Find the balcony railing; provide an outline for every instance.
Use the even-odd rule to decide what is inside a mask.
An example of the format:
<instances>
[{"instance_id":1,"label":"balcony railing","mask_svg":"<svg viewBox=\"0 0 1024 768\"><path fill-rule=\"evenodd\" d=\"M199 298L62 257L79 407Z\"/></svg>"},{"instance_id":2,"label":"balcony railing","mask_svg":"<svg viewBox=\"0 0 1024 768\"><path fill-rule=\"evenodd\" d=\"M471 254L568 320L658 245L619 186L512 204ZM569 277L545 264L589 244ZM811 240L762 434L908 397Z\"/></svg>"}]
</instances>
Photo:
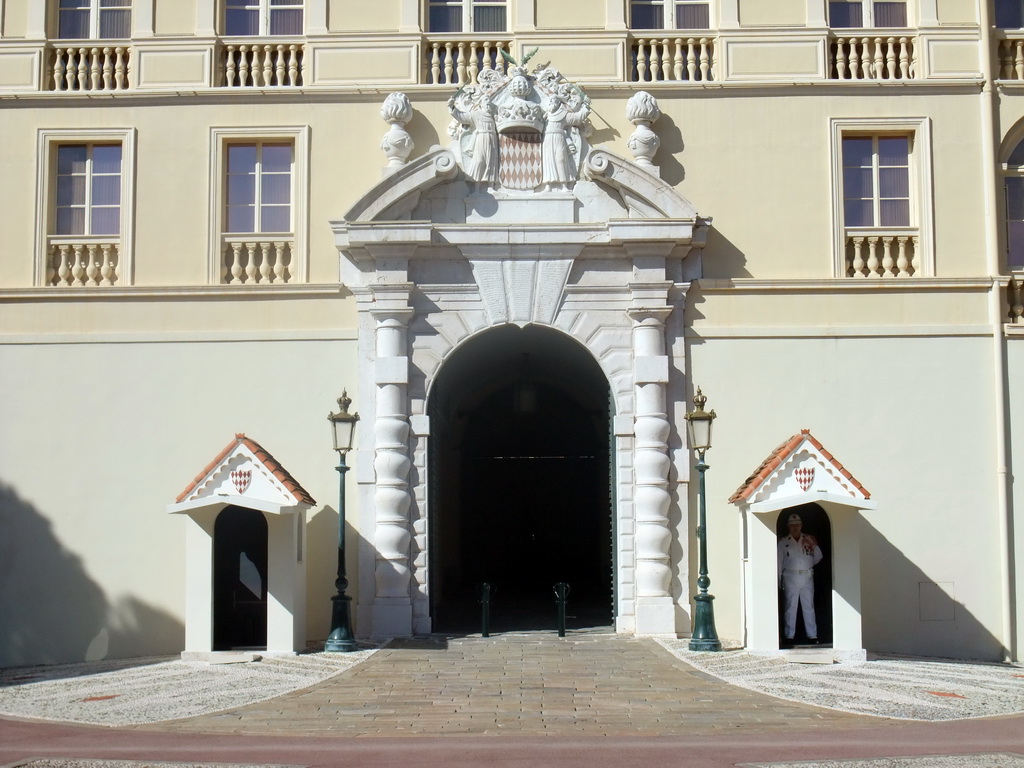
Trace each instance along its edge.
<instances>
[{"instance_id":1,"label":"balcony railing","mask_svg":"<svg viewBox=\"0 0 1024 768\"><path fill-rule=\"evenodd\" d=\"M1024 275L1019 274L1010 277L1006 291L1006 297L1008 310L1007 315L1007 322L1014 324L1024 324L1024 283L1017 279L1019 276L1024 281Z\"/></svg>"},{"instance_id":2,"label":"balcony railing","mask_svg":"<svg viewBox=\"0 0 1024 768\"><path fill-rule=\"evenodd\" d=\"M630 50L629 72L630 82L682 81L705 82L714 80L714 66L715 40L710 35L688 35L658 38L634 38Z\"/></svg>"},{"instance_id":3,"label":"balcony railing","mask_svg":"<svg viewBox=\"0 0 1024 768\"><path fill-rule=\"evenodd\" d=\"M917 48L915 38L904 30L898 32L869 30L832 36L830 42L829 79L841 80L897 81L915 79L917 72Z\"/></svg>"},{"instance_id":4,"label":"balcony railing","mask_svg":"<svg viewBox=\"0 0 1024 768\"><path fill-rule=\"evenodd\" d=\"M919 274L921 268L919 258L919 236L917 228L909 228L873 229L847 229L845 234L846 244L845 252L846 274L850 277L911 277Z\"/></svg>"},{"instance_id":5,"label":"balcony railing","mask_svg":"<svg viewBox=\"0 0 1024 768\"><path fill-rule=\"evenodd\" d=\"M1024 33L1017 31L1002 31L1003 38L998 41L997 52L997 66L996 77L1005 80L1024 80Z\"/></svg>"},{"instance_id":6,"label":"balcony railing","mask_svg":"<svg viewBox=\"0 0 1024 768\"><path fill-rule=\"evenodd\" d=\"M470 39L450 40L429 40L425 47L424 83L432 85L469 85L477 83L479 74L486 70L496 70L503 73L507 70L507 64L501 52L509 52L511 44L509 40L485 40L479 41Z\"/></svg>"},{"instance_id":7,"label":"balcony railing","mask_svg":"<svg viewBox=\"0 0 1024 768\"><path fill-rule=\"evenodd\" d=\"M304 85L304 61L305 45L300 42L257 42L248 40L221 43L219 57L218 86L232 88L296 87Z\"/></svg>"},{"instance_id":8,"label":"balcony railing","mask_svg":"<svg viewBox=\"0 0 1024 768\"><path fill-rule=\"evenodd\" d=\"M76 287L93 286L111 286L119 284L121 279L121 259L120 240L108 236L98 237L75 236L71 237L49 237L47 245L46 272L46 284L50 286Z\"/></svg>"},{"instance_id":9,"label":"balcony railing","mask_svg":"<svg viewBox=\"0 0 1024 768\"><path fill-rule=\"evenodd\" d=\"M93 41L77 44L60 44L53 47L49 53L48 90L67 92L113 91L129 89L132 62L131 49L126 43L105 43L99 46Z\"/></svg>"},{"instance_id":10,"label":"balcony railing","mask_svg":"<svg viewBox=\"0 0 1024 768\"><path fill-rule=\"evenodd\" d=\"M221 283L234 285L275 284L289 283L294 280L293 244L295 238L290 232L269 234L223 236L222 242Z\"/></svg>"}]
</instances>

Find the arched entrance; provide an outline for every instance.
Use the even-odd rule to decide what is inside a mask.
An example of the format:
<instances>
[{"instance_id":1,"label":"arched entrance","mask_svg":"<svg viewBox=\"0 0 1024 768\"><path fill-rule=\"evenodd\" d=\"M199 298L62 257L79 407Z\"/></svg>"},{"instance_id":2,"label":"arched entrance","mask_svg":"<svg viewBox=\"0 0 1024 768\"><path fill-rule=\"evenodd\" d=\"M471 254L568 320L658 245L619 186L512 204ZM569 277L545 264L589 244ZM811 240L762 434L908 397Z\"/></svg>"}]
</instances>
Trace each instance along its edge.
<instances>
[{"instance_id":1,"label":"arched entrance","mask_svg":"<svg viewBox=\"0 0 1024 768\"><path fill-rule=\"evenodd\" d=\"M217 517L214 528L213 559L213 650L250 649L267 649L267 599L268 525L263 512L236 506L227 506Z\"/></svg>"},{"instance_id":2,"label":"arched entrance","mask_svg":"<svg viewBox=\"0 0 1024 768\"><path fill-rule=\"evenodd\" d=\"M821 506L815 503L808 503L782 509L776 521L776 534L780 541L791 534L788 523L792 515L798 515L801 520L802 534L812 537L823 555L821 561L812 568L814 617L816 621L816 639L819 644L831 646L833 639L832 601L832 534L829 516ZM811 636L804 621L802 604L796 612L794 640L797 645L807 642ZM780 589L779 602L779 637L780 647L785 647L787 643L785 632L785 608L787 604L785 589Z\"/></svg>"},{"instance_id":3,"label":"arched entrance","mask_svg":"<svg viewBox=\"0 0 1024 768\"><path fill-rule=\"evenodd\" d=\"M432 622L435 631L479 631L478 584L486 581L495 585L490 619L492 631L555 628L554 584L563 580L570 584L568 627L611 625L613 618L613 528L610 496L609 387L600 368L586 349L561 333L544 327L506 325L484 332L464 344L444 364L430 390L428 409L431 417L430 590Z\"/></svg>"}]
</instances>

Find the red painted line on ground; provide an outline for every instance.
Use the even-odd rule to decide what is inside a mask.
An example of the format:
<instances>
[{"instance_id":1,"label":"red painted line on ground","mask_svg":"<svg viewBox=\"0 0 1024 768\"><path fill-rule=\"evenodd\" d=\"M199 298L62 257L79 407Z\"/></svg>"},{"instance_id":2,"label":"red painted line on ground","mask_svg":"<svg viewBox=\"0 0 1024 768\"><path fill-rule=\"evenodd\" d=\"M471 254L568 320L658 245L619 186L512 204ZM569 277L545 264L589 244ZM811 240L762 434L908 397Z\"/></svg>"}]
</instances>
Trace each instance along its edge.
<instances>
[{"instance_id":1,"label":"red painted line on ground","mask_svg":"<svg viewBox=\"0 0 1024 768\"><path fill-rule=\"evenodd\" d=\"M959 694L949 692L927 691L927 693L938 696L943 697L952 697L964 699L968 698Z\"/></svg>"},{"instance_id":2,"label":"red painted line on ground","mask_svg":"<svg viewBox=\"0 0 1024 768\"><path fill-rule=\"evenodd\" d=\"M89 702L109 700L115 698L119 696L119 693L114 695L110 695L89 697L82 700L84 702Z\"/></svg>"}]
</instances>

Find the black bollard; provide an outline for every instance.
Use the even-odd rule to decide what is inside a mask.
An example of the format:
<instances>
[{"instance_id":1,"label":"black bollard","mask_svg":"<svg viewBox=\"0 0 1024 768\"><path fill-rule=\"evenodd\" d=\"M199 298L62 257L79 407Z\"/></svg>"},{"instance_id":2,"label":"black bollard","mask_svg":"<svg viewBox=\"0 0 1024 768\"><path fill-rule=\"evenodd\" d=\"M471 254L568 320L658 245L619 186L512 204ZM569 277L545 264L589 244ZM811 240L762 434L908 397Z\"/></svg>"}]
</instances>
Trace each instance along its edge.
<instances>
[{"instance_id":1,"label":"black bollard","mask_svg":"<svg viewBox=\"0 0 1024 768\"><path fill-rule=\"evenodd\" d=\"M489 637L489 621L490 603L491 595L494 590L494 586L490 582L485 582L478 585L477 590L478 596L478 600L481 604L481 619L482 625L481 635L485 638Z\"/></svg>"},{"instance_id":2,"label":"black bollard","mask_svg":"<svg viewBox=\"0 0 1024 768\"><path fill-rule=\"evenodd\" d=\"M566 631L566 604L570 589L569 583L564 582L558 582L553 588L556 599L558 628L558 637L565 637Z\"/></svg>"}]
</instances>

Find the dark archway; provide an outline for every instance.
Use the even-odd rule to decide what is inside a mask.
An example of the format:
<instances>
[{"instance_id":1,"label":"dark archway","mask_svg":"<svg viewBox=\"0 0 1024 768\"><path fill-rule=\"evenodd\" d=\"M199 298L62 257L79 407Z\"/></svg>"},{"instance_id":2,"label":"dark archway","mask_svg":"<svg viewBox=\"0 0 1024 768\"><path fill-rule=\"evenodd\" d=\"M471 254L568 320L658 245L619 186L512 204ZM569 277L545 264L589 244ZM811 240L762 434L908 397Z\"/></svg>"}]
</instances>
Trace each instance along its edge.
<instances>
[{"instance_id":1,"label":"dark archway","mask_svg":"<svg viewBox=\"0 0 1024 768\"><path fill-rule=\"evenodd\" d=\"M218 514L214 528L213 605L213 650L226 650L246 648L265 649L267 644L267 599L268 525L262 512L235 506L228 506Z\"/></svg>"},{"instance_id":2,"label":"dark archway","mask_svg":"<svg viewBox=\"0 0 1024 768\"><path fill-rule=\"evenodd\" d=\"M788 521L791 515L798 514L802 521L802 532L813 537L822 553L822 560L813 568L814 604L818 642L823 645L831 645L833 637L832 596L832 537L831 522L826 511L819 504L809 503L784 509L780 512L776 522L776 532L780 540L788 535ZM798 645L808 641L808 635L801 610L797 610L795 638ZM785 593L780 589L779 608L779 630L780 648L787 645L783 626L784 622Z\"/></svg>"},{"instance_id":3,"label":"dark archway","mask_svg":"<svg viewBox=\"0 0 1024 768\"><path fill-rule=\"evenodd\" d=\"M570 584L568 627L605 626L613 622L613 526L611 488L609 387L603 372L586 349L562 333L544 327L509 325L490 330L468 341L447 360L430 390L429 411L431 417L429 579L433 629L444 632L480 631L477 585L485 581L496 585L491 611L491 631L555 628L554 584L562 580Z\"/></svg>"}]
</instances>

